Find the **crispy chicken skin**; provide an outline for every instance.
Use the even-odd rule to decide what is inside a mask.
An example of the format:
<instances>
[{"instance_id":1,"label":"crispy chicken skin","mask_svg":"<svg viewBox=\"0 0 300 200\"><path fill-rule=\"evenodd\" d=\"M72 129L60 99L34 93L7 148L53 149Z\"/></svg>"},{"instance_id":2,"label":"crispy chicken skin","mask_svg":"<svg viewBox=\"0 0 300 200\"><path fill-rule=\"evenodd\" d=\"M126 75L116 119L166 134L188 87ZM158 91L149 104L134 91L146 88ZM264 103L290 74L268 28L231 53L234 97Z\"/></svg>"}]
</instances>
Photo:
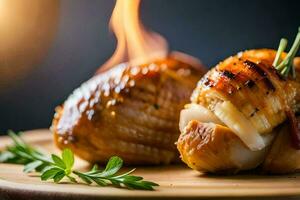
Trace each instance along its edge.
<instances>
[{"instance_id":1,"label":"crispy chicken skin","mask_svg":"<svg viewBox=\"0 0 300 200\"><path fill-rule=\"evenodd\" d=\"M181 159L190 167L203 172L224 173L235 173L242 170L247 170L255 168L264 162L264 171L273 173L294 172L296 167L300 166L295 164L296 156L293 157L294 161L291 162L286 153L280 145L291 146L291 142L286 137L282 144L278 141L280 137L280 129L276 127L289 118L288 113L294 114L299 111L299 80L285 79L281 77L272 65L274 59L276 54L276 50L264 49L258 50L251 50L239 53L235 56L230 57L219 63L216 67L212 69L199 81L197 86L192 95L192 104L200 105L214 114L225 124L219 124L215 122L207 123L197 119L186 122L177 143L177 147L181 155ZM297 150L290 146L289 152L294 152L293 155L299 154ZM277 159L275 151L279 152L278 148L282 157ZM299 60L295 58L295 65L298 65ZM296 67L297 73L299 75L299 66ZM290 131L286 131L285 135L289 135Z\"/></svg>"},{"instance_id":2,"label":"crispy chicken skin","mask_svg":"<svg viewBox=\"0 0 300 200\"><path fill-rule=\"evenodd\" d=\"M223 174L229 174L238 172L242 169L245 170L257 167L263 160L267 150L266 148L262 150L253 152L248 149L244 144L228 127L213 123L203 123L196 120L191 120L188 124L184 131L181 135L177 143L179 151L180 151L182 160L191 168L199 171Z\"/></svg>"},{"instance_id":3,"label":"crispy chicken skin","mask_svg":"<svg viewBox=\"0 0 300 200\"><path fill-rule=\"evenodd\" d=\"M192 96L192 102L201 104L211 110L214 110L214 106L221 101L229 101L238 108L238 109L253 125L261 134L268 133L275 127L286 119L285 110L286 106L295 111L297 105L295 101L297 87L294 87L293 81L287 81L281 78L277 71L271 66L277 51L265 49L260 50L253 50L242 52L223 61L205 75L200 81Z\"/></svg>"},{"instance_id":4,"label":"crispy chicken skin","mask_svg":"<svg viewBox=\"0 0 300 200\"><path fill-rule=\"evenodd\" d=\"M178 129L179 112L187 102L197 81L204 73L204 68L199 64L192 65L181 61L176 56L170 55L167 59L154 62L146 65L136 66L129 66L124 63L99 74L90 79L79 88L75 90L62 106L57 107L56 112L51 129L53 131L55 140L57 146L62 149L67 147L72 149L76 154L87 161L100 163L105 162L112 156L116 155L121 157L127 165L134 164L166 164L178 160L178 153L174 144L180 133Z\"/></svg>"}]
</instances>

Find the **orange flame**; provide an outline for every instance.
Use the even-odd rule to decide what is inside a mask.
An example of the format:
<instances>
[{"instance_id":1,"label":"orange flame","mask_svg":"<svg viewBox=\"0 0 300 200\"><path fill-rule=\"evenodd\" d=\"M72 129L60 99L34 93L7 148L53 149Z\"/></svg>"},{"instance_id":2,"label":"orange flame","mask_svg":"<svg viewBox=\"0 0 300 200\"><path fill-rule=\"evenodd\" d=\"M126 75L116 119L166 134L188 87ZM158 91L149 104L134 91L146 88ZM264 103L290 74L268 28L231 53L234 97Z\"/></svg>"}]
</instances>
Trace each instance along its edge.
<instances>
[{"instance_id":1,"label":"orange flame","mask_svg":"<svg viewBox=\"0 0 300 200\"><path fill-rule=\"evenodd\" d=\"M140 0L117 0L110 22L110 26L115 34L117 39L117 46L115 51L111 58L99 69L99 73L100 72L104 71L114 66L123 62L128 62L133 65L141 64L153 61L154 59L158 59L166 57L168 52L168 46L166 41L163 37L156 33L150 31L146 31L139 19L139 10Z\"/></svg>"}]
</instances>

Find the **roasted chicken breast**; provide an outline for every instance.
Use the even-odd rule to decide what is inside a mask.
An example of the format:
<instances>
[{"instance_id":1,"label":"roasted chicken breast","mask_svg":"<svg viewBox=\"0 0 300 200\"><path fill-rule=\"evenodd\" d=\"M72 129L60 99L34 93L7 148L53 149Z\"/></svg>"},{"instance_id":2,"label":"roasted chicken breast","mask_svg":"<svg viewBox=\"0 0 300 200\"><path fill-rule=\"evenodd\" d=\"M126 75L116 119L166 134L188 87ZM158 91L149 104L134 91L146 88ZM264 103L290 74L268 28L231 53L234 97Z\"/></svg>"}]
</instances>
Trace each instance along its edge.
<instances>
[{"instance_id":1,"label":"roasted chicken breast","mask_svg":"<svg viewBox=\"0 0 300 200\"><path fill-rule=\"evenodd\" d=\"M177 143L177 147L181 155L182 160L189 166L194 169L205 172L222 173L235 173L241 170L246 170L255 168L266 160L264 170L275 173L281 170L273 168L269 161L267 161L268 153L279 130L278 125L282 124L285 120L296 117L293 114L299 111L299 79L284 79L272 65L276 54L276 50L264 49L241 52L234 56L228 58L221 62L207 73L199 82L191 97L192 102L181 112L180 126L181 134ZM285 170L285 172L290 172L294 170ZM286 56L283 52L282 57Z\"/></svg>"},{"instance_id":2,"label":"roasted chicken breast","mask_svg":"<svg viewBox=\"0 0 300 200\"><path fill-rule=\"evenodd\" d=\"M268 153L263 162L262 167L263 172L270 173L282 174L287 173L299 172L300 166L300 150L296 149L291 144L292 137L291 139L291 134L288 134L290 130L289 123L284 123L282 126L278 127L277 133L275 138L272 144L269 149ZM298 122L297 125L300 129L300 117L297 117Z\"/></svg>"},{"instance_id":3,"label":"roasted chicken breast","mask_svg":"<svg viewBox=\"0 0 300 200\"><path fill-rule=\"evenodd\" d=\"M111 156L116 155L122 157L126 164L166 164L178 160L178 153L174 144L179 135L178 124L180 111L187 102L197 81L204 73L204 68L198 63L189 64L183 61L180 56L175 56L171 54L168 58L151 63L139 66L130 66L126 64L121 64L102 73L96 75L74 91L72 95L68 98L62 106L57 107L56 112L51 129L52 129L57 146L62 149L66 147L71 148L77 155L90 162L106 162Z\"/></svg>"}]
</instances>

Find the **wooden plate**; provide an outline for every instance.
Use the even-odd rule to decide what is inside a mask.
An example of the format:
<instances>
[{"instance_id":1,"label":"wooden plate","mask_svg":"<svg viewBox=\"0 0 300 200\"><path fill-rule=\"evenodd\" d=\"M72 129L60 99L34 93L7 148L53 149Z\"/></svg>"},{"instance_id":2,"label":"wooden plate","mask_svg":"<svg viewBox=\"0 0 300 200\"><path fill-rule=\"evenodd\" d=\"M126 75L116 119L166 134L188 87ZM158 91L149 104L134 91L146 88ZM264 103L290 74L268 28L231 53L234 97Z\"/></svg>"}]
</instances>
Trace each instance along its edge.
<instances>
[{"instance_id":1,"label":"wooden plate","mask_svg":"<svg viewBox=\"0 0 300 200\"><path fill-rule=\"evenodd\" d=\"M295 199L300 195L300 175L272 176L247 175L227 176L212 176L204 175L189 169L183 165L154 167L138 167L134 175L141 175L146 179L156 182L160 184L156 191L143 191L131 190L109 187L102 187L65 183L55 184L51 182L42 182L39 177L34 174L29 175L22 172L22 166L10 164L0 164L0 199L40 199L38 200L52 199L125 199L129 198L148 199L156 198L161 199L203 198L227 198L229 199L242 197L247 199L257 197L271 199L284 197L284 199L290 198ZM45 151L53 153L59 151L53 146L52 137L48 130L35 130L26 132L24 135L25 140L31 144L40 148ZM76 168L84 170L88 167L88 163L76 158ZM0 137L0 150L10 143L9 137Z\"/></svg>"}]
</instances>

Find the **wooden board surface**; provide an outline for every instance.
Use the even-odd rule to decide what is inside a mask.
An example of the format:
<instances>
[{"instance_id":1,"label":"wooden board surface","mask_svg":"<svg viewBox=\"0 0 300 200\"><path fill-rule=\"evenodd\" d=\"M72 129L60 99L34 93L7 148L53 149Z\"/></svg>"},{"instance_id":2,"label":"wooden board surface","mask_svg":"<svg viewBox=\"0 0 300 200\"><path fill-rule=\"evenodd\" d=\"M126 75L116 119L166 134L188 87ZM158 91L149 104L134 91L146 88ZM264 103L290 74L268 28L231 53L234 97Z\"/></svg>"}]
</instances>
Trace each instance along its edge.
<instances>
[{"instance_id":1,"label":"wooden board surface","mask_svg":"<svg viewBox=\"0 0 300 200\"><path fill-rule=\"evenodd\" d=\"M226 198L241 197L245 198L258 197L267 198L280 197L297 198L300 193L300 175L270 176L249 175L223 176L214 176L204 175L187 168L183 165L155 167L138 167L134 175L141 175L146 179L159 183L161 185L154 191L142 191L122 189L110 187L100 187L66 183L56 184L49 182L43 182L34 174L29 175L22 172L22 166L10 164L0 164L0 197L7 199L81 199L112 199L129 198L133 197L138 199L145 198L161 198L159 199L176 198L181 199L182 197L189 198ZM27 131L24 137L26 141L46 152L60 152L54 147L50 132L46 130ZM76 168L84 170L89 167L88 163L76 158ZM0 149L11 143L8 137L0 137Z\"/></svg>"}]
</instances>

